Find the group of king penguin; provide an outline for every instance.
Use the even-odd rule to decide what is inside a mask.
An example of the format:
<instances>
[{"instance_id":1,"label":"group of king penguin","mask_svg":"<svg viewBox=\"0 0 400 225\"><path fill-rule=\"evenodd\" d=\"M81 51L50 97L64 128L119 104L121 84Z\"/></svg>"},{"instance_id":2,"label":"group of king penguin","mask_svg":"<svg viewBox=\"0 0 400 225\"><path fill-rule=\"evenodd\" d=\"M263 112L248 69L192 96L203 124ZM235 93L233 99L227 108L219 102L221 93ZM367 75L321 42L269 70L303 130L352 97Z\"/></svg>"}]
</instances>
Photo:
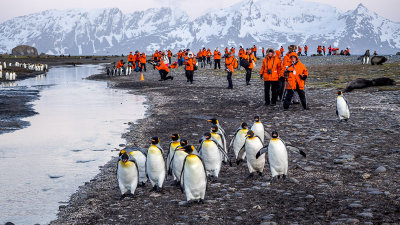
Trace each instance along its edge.
<instances>
[{"instance_id":1,"label":"group of king penguin","mask_svg":"<svg viewBox=\"0 0 400 225\"><path fill-rule=\"evenodd\" d=\"M177 186L185 193L187 202L203 202L205 197L208 181L213 181L217 180L223 163L228 163L232 166L229 153L233 151L238 165L246 160L250 178L257 174L262 177L267 153L272 177L271 182L278 181L280 178L285 179L288 173L288 158L287 147L283 140L279 138L278 132L273 131L271 136L265 130L259 116L255 116L253 126L249 129L247 123L242 122L236 131L229 145L227 145L225 132L216 118L207 120L212 124L210 131L206 132L200 140L200 146L196 149L194 145L189 144L186 139L181 139L179 134L172 134L168 150L166 159L164 159L164 151L160 144L160 140L157 136L152 138L150 147L146 150L139 147L127 147L120 151L117 169L117 177L122 199L129 195L133 195L138 185L144 186L148 179L152 186L152 191L158 191L162 192L163 184L167 176L170 175ZM297 152L306 157L305 153L297 148L293 148ZM266 138L269 139L268 145L264 144Z\"/></svg>"}]
</instances>

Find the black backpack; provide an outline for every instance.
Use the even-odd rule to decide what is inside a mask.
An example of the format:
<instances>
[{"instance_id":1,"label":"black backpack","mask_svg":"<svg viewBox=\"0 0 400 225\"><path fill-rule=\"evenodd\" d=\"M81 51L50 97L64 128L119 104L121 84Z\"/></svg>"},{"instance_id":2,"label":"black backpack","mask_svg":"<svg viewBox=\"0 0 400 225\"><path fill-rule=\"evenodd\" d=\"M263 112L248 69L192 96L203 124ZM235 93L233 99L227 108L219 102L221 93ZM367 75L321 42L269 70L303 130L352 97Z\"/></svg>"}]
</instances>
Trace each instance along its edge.
<instances>
[{"instance_id":1,"label":"black backpack","mask_svg":"<svg viewBox=\"0 0 400 225\"><path fill-rule=\"evenodd\" d=\"M248 68L250 65L249 61L243 58L240 60L240 66L246 68Z\"/></svg>"}]
</instances>

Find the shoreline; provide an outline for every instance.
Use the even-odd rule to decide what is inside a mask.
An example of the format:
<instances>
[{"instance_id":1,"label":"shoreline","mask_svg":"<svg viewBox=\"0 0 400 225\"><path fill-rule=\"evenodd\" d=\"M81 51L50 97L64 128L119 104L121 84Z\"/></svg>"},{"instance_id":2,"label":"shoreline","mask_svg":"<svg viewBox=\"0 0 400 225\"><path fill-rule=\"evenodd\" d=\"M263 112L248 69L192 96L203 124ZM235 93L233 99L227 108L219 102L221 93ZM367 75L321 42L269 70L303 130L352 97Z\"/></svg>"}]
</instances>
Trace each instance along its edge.
<instances>
[{"instance_id":1,"label":"shoreline","mask_svg":"<svg viewBox=\"0 0 400 225\"><path fill-rule=\"evenodd\" d=\"M362 222L382 222L395 223L399 213L396 209L399 205L400 193L395 187L400 174L395 171L399 168L399 155L392 149L400 148L397 138L399 134L396 115L399 111L399 86L377 87L355 91L346 95L352 106L352 119L348 124L338 123L334 110L335 89L342 88L343 84L333 82L318 66L310 69L309 95L311 111L303 111L297 106L292 106L289 112L282 112L278 107L263 107L263 87L258 78L257 72L253 72L252 86L244 86L243 69L234 75L234 90L225 90L226 83L225 72L201 69L195 72L195 82L191 86L186 81L181 68L173 71L174 80L159 82L159 74L150 67L144 82L140 82L140 73L134 73L130 76L108 77L103 74L91 76L90 79L112 82L112 87L127 89L133 93L147 96L144 104L148 107L144 118L131 125L128 132L122 135L128 143L148 149L151 136L160 136L162 148L166 149L170 140L170 134L178 132L193 145L197 146L197 141L210 126L206 119L217 116L228 135L228 143L234 131L243 120L250 124L254 115L260 115L268 131L278 130L286 143L305 150L308 158L304 159L298 155L289 153L289 179L285 182L270 185L268 162L265 167L264 177L253 180L245 179L248 173L246 165L230 167L224 164L217 182L208 183L205 205L195 205L189 208L180 205L186 199L179 189L171 185L171 180L166 180L164 187L164 194L151 194L149 182L144 188L137 188L135 196L121 201L115 174L116 157L112 158L93 179L85 183L72 195L68 205L61 206L57 219L50 224L78 224L97 223L101 224L130 223L140 224L160 222L167 224L181 223L186 224L201 223L212 224L250 224L266 222L288 223L293 222L304 224L312 222L325 223L334 221L343 223ZM399 65L395 63L385 68L384 73L391 72L398 82L400 78L397 73ZM333 78L342 81L341 75L348 73L349 65L338 66L340 73ZM358 73L383 68L353 66ZM385 165L387 172L379 174L372 172L381 165ZM367 74L372 77L382 75L374 73ZM366 146L365 139L374 141ZM368 148L372 152L364 152L363 148ZM369 174L369 178L364 179L364 174Z\"/></svg>"}]
</instances>

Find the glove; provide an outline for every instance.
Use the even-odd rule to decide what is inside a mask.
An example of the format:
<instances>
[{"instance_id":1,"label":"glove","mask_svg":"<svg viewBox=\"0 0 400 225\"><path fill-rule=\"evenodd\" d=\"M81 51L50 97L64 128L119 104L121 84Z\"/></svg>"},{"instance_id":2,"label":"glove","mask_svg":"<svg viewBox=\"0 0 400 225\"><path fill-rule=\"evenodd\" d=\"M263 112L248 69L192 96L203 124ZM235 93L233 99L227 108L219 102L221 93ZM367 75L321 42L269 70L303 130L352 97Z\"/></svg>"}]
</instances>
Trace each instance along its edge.
<instances>
[{"instance_id":1,"label":"glove","mask_svg":"<svg viewBox=\"0 0 400 225\"><path fill-rule=\"evenodd\" d=\"M302 78L301 79L305 81L307 78L307 77L308 76L304 75L300 77Z\"/></svg>"},{"instance_id":2,"label":"glove","mask_svg":"<svg viewBox=\"0 0 400 225\"><path fill-rule=\"evenodd\" d=\"M260 79L263 79L263 75L261 73L260 75Z\"/></svg>"}]
</instances>

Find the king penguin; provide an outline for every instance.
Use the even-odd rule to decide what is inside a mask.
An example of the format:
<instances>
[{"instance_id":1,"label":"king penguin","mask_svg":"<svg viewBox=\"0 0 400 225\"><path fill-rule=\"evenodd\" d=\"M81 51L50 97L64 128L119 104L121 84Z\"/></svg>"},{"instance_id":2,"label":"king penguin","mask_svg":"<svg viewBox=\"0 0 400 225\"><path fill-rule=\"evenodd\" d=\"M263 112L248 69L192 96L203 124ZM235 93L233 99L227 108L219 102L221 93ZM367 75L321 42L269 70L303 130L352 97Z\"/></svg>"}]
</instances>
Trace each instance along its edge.
<instances>
[{"instance_id":1,"label":"king penguin","mask_svg":"<svg viewBox=\"0 0 400 225\"><path fill-rule=\"evenodd\" d=\"M201 140L200 139L201 142L199 150L200 155L203 160L205 166L207 177L212 178L218 178L219 173L221 168L221 154L228 158L225 152L215 139L213 139L211 133L207 132L207 134L206 132Z\"/></svg>"},{"instance_id":2,"label":"king penguin","mask_svg":"<svg viewBox=\"0 0 400 225\"><path fill-rule=\"evenodd\" d=\"M338 94L337 99L337 103L336 114L338 115L339 119L339 121L346 121L350 118L350 114L348 102L347 101L343 95L342 91L338 91L337 94Z\"/></svg>"},{"instance_id":3,"label":"king penguin","mask_svg":"<svg viewBox=\"0 0 400 225\"><path fill-rule=\"evenodd\" d=\"M240 150L244 145L247 137L248 129L247 123L243 122L242 122L240 126L236 131L230 143L229 149L232 149L232 147L236 158L238 158L238 154ZM245 157L246 157L246 153L244 152L239 160L240 161L244 161Z\"/></svg>"},{"instance_id":4,"label":"king penguin","mask_svg":"<svg viewBox=\"0 0 400 225\"><path fill-rule=\"evenodd\" d=\"M133 195L138 184L139 172L137 164L134 158L129 155L125 150L120 151L120 155L117 166L117 177L119 186L121 193L121 199L122 199L128 195L128 190L130 190L130 194Z\"/></svg>"},{"instance_id":5,"label":"king penguin","mask_svg":"<svg viewBox=\"0 0 400 225\"><path fill-rule=\"evenodd\" d=\"M282 176L284 180L288 173L288 155L286 145L279 137L279 136L278 132L274 131L273 131L271 137L272 135L272 138L269 143L268 146L266 146L262 149L256 154L256 158L258 158L262 155L268 151L268 159L270 166L272 181L274 181L278 179ZM302 155L306 158L306 154L301 150L296 150ZM264 159L266 158L264 157L260 157Z\"/></svg>"},{"instance_id":6,"label":"king penguin","mask_svg":"<svg viewBox=\"0 0 400 225\"><path fill-rule=\"evenodd\" d=\"M207 180L206 171L204 164L201 158L197 155L193 154L194 149L195 149L193 145L187 145L184 149L188 155L185 157L181 173L181 188L182 192L184 192L186 196L187 202L195 202L193 201L203 202L205 196L207 184Z\"/></svg>"},{"instance_id":7,"label":"king penguin","mask_svg":"<svg viewBox=\"0 0 400 225\"><path fill-rule=\"evenodd\" d=\"M264 126L260 120L260 118L259 116L255 116L254 118L254 122L251 128L250 129L256 134L254 135L258 136L261 140L264 145L265 139L265 133Z\"/></svg>"},{"instance_id":8,"label":"king penguin","mask_svg":"<svg viewBox=\"0 0 400 225\"><path fill-rule=\"evenodd\" d=\"M170 143L167 155L167 164L166 166L167 170L167 174L170 175L170 170L169 168L171 163L172 157L174 154L175 150L180 144L180 137L178 133L171 135L172 141ZM172 174L174 182L175 180L176 182L176 177Z\"/></svg>"},{"instance_id":9,"label":"king penguin","mask_svg":"<svg viewBox=\"0 0 400 225\"><path fill-rule=\"evenodd\" d=\"M161 140L157 137L153 137L151 141L152 143L147 152L146 169L147 175L151 183L153 188L152 191L162 190L164 180L165 180L166 173L165 168L165 163L163 155L164 151L163 150L159 144Z\"/></svg>"},{"instance_id":10,"label":"king penguin","mask_svg":"<svg viewBox=\"0 0 400 225\"><path fill-rule=\"evenodd\" d=\"M252 130L248 130L247 137L244 145L244 149L242 146L238 154L237 163L241 157L242 159L242 155L246 152L247 161L247 165L250 173L249 178L253 177L256 172L260 176L262 176L262 173L264 169L265 161L265 157L257 158L256 159L256 155L263 146L262 142L260 138L256 136Z\"/></svg>"},{"instance_id":11,"label":"king penguin","mask_svg":"<svg viewBox=\"0 0 400 225\"><path fill-rule=\"evenodd\" d=\"M222 160L225 164L228 160L228 158L224 156L227 155L226 139L225 138L224 134L220 131L218 126L216 125L212 125L211 130L211 132L212 138L216 140L217 142L223 149L226 154L220 153L221 155L221 162Z\"/></svg>"},{"instance_id":12,"label":"king penguin","mask_svg":"<svg viewBox=\"0 0 400 225\"><path fill-rule=\"evenodd\" d=\"M181 139L180 144L174 151L174 154L172 155L170 164L169 168L170 172L169 173L173 174L173 175L176 179L176 185L180 184L180 177L183 165L183 163L185 158L188 154L184 151L184 146L185 148L188 144L188 141L185 139Z\"/></svg>"},{"instance_id":13,"label":"king penguin","mask_svg":"<svg viewBox=\"0 0 400 225\"><path fill-rule=\"evenodd\" d=\"M145 186L146 183L148 179L146 173L146 164L147 152L145 149L138 147L131 147L129 146L124 149L124 150L130 154L135 160L137 164L139 172L139 186Z\"/></svg>"},{"instance_id":14,"label":"king penguin","mask_svg":"<svg viewBox=\"0 0 400 225\"><path fill-rule=\"evenodd\" d=\"M215 118L213 118L206 121L213 123L211 124L218 126L219 130L221 131L224 136L226 136L226 134L224 130L220 125L219 121Z\"/></svg>"}]
</instances>

